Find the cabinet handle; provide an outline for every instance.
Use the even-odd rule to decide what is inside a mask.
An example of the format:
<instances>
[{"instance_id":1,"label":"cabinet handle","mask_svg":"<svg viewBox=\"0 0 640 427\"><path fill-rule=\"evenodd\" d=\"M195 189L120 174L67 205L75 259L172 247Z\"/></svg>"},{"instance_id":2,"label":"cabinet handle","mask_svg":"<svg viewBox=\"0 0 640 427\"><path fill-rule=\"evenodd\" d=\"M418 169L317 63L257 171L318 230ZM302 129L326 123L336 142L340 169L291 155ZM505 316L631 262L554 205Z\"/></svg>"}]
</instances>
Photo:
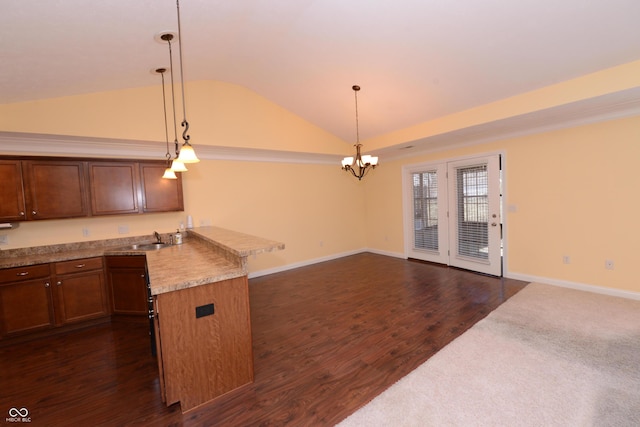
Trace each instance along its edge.
<instances>
[{"instance_id":1,"label":"cabinet handle","mask_svg":"<svg viewBox=\"0 0 640 427\"><path fill-rule=\"evenodd\" d=\"M24 272L20 272L15 275L19 276L26 276L30 273L27 271L22 271Z\"/></svg>"},{"instance_id":2,"label":"cabinet handle","mask_svg":"<svg viewBox=\"0 0 640 427\"><path fill-rule=\"evenodd\" d=\"M74 267L78 268L84 268L85 266L84 262L83 264L79 264Z\"/></svg>"},{"instance_id":3,"label":"cabinet handle","mask_svg":"<svg viewBox=\"0 0 640 427\"><path fill-rule=\"evenodd\" d=\"M56 284L58 285L56 286L61 286L62 284L61 280L60 282L59 280Z\"/></svg>"},{"instance_id":4,"label":"cabinet handle","mask_svg":"<svg viewBox=\"0 0 640 427\"><path fill-rule=\"evenodd\" d=\"M46 282L45 285L46 288L50 287L50 283L48 282Z\"/></svg>"},{"instance_id":5,"label":"cabinet handle","mask_svg":"<svg viewBox=\"0 0 640 427\"><path fill-rule=\"evenodd\" d=\"M20 211L19 215L22 216L26 215L25 214L24 211Z\"/></svg>"},{"instance_id":6,"label":"cabinet handle","mask_svg":"<svg viewBox=\"0 0 640 427\"><path fill-rule=\"evenodd\" d=\"M145 278L145 275L143 274L140 275L141 278Z\"/></svg>"},{"instance_id":7,"label":"cabinet handle","mask_svg":"<svg viewBox=\"0 0 640 427\"><path fill-rule=\"evenodd\" d=\"M32 211L32 215L37 215L37 212L36 211Z\"/></svg>"}]
</instances>

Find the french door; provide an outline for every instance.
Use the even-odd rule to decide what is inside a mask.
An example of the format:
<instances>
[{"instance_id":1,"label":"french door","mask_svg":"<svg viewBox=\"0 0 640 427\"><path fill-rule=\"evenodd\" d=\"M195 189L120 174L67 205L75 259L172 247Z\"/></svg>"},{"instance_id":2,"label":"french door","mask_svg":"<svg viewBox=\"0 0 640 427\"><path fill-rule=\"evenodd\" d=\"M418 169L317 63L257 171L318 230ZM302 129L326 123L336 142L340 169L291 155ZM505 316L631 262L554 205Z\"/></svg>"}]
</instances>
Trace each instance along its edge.
<instances>
[{"instance_id":1,"label":"french door","mask_svg":"<svg viewBox=\"0 0 640 427\"><path fill-rule=\"evenodd\" d=\"M406 252L408 257L445 264L501 277L502 268L501 181L499 154L485 157L469 158L449 162L419 165L406 168L404 173L405 199L405 230Z\"/></svg>"}]
</instances>

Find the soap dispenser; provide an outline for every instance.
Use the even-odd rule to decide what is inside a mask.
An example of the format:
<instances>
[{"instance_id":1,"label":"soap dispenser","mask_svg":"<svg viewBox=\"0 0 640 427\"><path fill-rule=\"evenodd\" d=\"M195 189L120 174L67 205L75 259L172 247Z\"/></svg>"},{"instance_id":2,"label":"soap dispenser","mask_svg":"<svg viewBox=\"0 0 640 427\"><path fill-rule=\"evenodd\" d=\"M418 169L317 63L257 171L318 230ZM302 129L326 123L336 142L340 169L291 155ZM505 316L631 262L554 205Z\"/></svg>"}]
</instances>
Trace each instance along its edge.
<instances>
[{"instance_id":1,"label":"soap dispenser","mask_svg":"<svg viewBox=\"0 0 640 427\"><path fill-rule=\"evenodd\" d=\"M182 244L183 242L182 235L179 229L178 229L174 237L175 239L175 244L178 245Z\"/></svg>"}]
</instances>

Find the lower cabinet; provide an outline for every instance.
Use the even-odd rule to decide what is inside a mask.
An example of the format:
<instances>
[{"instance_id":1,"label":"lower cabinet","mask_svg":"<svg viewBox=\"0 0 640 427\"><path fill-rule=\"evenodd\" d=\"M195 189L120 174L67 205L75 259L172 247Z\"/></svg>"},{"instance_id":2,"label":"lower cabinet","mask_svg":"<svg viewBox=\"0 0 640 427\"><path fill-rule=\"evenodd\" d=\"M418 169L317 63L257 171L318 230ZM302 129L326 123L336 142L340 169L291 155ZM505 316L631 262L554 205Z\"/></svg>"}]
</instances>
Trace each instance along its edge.
<instances>
[{"instance_id":1,"label":"lower cabinet","mask_svg":"<svg viewBox=\"0 0 640 427\"><path fill-rule=\"evenodd\" d=\"M108 296L106 290L102 256L77 260L5 269L0 270L0 337L4 338L38 332L101 318L108 318L109 314Z\"/></svg>"},{"instance_id":2,"label":"lower cabinet","mask_svg":"<svg viewBox=\"0 0 640 427\"><path fill-rule=\"evenodd\" d=\"M106 260L112 313L118 315L133 315L148 316L148 302L146 272L146 258L143 254L139 256L107 256Z\"/></svg>"},{"instance_id":3,"label":"lower cabinet","mask_svg":"<svg viewBox=\"0 0 640 427\"><path fill-rule=\"evenodd\" d=\"M109 315L108 301L104 277L103 260L102 256L91 258L55 263L56 279L54 289L56 324L60 325L84 321Z\"/></svg>"},{"instance_id":4,"label":"lower cabinet","mask_svg":"<svg viewBox=\"0 0 640 427\"><path fill-rule=\"evenodd\" d=\"M50 272L50 264L4 269L0 271L0 338L52 328L55 324Z\"/></svg>"}]
</instances>

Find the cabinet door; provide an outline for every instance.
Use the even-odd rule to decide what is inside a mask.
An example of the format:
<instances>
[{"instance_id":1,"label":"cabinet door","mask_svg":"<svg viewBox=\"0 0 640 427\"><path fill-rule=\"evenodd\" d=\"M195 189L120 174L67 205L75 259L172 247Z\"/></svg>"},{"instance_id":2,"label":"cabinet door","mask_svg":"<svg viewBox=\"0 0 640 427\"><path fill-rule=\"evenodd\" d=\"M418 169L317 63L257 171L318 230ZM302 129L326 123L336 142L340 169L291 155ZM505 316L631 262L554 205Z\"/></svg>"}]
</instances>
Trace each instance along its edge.
<instances>
[{"instance_id":1,"label":"cabinet door","mask_svg":"<svg viewBox=\"0 0 640 427\"><path fill-rule=\"evenodd\" d=\"M21 163L19 160L0 160L0 181L2 184L0 187L0 222L20 221L26 219L25 210L25 202Z\"/></svg>"},{"instance_id":2,"label":"cabinet door","mask_svg":"<svg viewBox=\"0 0 640 427\"><path fill-rule=\"evenodd\" d=\"M56 322L62 325L105 316L109 314L103 268L102 257L91 258L55 263L56 279L54 289Z\"/></svg>"},{"instance_id":3,"label":"cabinet door","mask_svg":"<svg viewBox=\"0 0 640 427\"><path fill-rule=\"evenodd\" d=\"M54 325L53 307L49 280L36 279L0 285L0 318L2 322L2 335L11 335L49 328Z\"/></svg>"},{"instance_id":4,"label":"cabinet door","mask_svg":"<svg viewBox=\"0 0 640 427\"><path fill-rule=\"evenodd\" d=\"M66 324L109 315L102 271L91 271L84 273L69 275L58 276L55 288L57 303L56 307L57 311L58 323Z\"/></svg>"},{"instance_id":5,"label":"cabinet door","mask_svg":"<svg viewBox=\"0 0 640 427\"><path fill-rule=\"evenodd\" d=\"M85 186L85 174L84 163L80 161L48 161L26 161L22 164L26 167L27 191L27 219L34 220L80 217L88 215L87 201Z\"/></svg>"},{"instance_id":6,"label":"cabinet door","mask_svg":"<svg viewBox=\"0 0 640 427\"><path fill-rule=\"evenodd\" d=\"M154 212L183 211L184 209L182 186L182 177L180 173L177 174L177 179L162 179L166 166L163 164L152 164L140 163L140 171L142 187L143 212Z\"/></svg>"},{"instance_id":7,"label":"cabinet door","mask_svg":"<svg viewBox=\"0 0 640 427\"><path fill-rule=\"evenodd\" d=\"M113 314L123 314L148 315L148 305L147 301L148 297L146 279L146 257L107 257L109 284L112 307Z\"/></svg>"},{"instance_id":8,"label":"cabinet door","mask_svg":"<svg viewBox=\"0 0 640 427\"><path fill-rule=\"evenodd\" d=\"M132 162L130 163L91 162L89 165L89 177L91 200L91 210L93 215L105 215L139 213L138 203L139 191L137 164Z\"/></svg>"}]
</instances>

